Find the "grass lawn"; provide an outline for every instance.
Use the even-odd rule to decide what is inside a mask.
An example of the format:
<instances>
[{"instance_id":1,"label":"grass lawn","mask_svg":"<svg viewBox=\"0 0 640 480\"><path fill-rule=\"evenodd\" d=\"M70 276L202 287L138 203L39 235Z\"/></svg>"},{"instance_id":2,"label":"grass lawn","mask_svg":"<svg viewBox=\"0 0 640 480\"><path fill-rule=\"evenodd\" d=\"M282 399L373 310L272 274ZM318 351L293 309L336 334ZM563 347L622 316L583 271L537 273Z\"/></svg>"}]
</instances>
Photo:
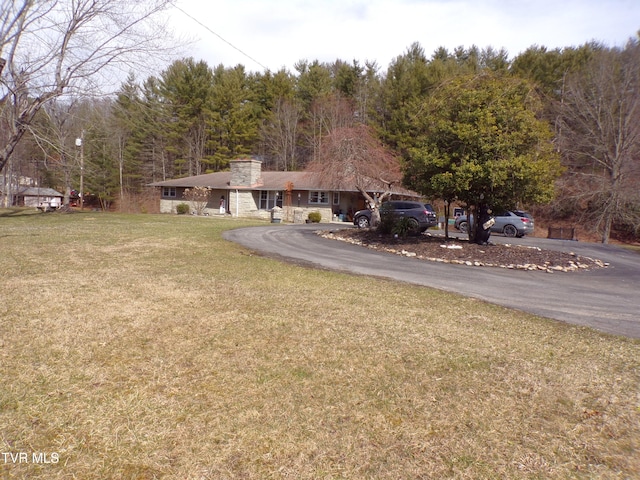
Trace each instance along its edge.
<instances>
[{"instance_id":1,"label":"grass lawn","mask_svg":"<svg viewBox=\"0 0 640 480\"><path fill-rule=\"evenodd\" d=\"M0 478L155 479L493 479L640 478L640 342L599 333L422 287L290 265L256 255L221 238L222 230L254 224L241 220L162 215L127 215L96 213L50 214L0 210Z\"/></svg>"}]
</instances>

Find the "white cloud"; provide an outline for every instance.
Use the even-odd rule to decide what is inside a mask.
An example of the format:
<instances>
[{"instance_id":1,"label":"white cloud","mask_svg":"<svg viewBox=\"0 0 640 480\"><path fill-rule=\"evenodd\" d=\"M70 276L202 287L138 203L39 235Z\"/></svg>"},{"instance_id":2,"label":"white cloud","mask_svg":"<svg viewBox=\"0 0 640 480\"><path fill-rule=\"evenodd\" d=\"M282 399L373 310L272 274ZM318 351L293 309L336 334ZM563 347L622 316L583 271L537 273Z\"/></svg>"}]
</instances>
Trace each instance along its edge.
<instances>
[{"instance_id":1,"label":"white cloud","mask_svg":"<svg viewBox=\"0 0 640 480\"><path fill-rule=\"evenodd\" d=\"M383 70L395 56L402 55L413 42L420 42L428 56L441 45L451 50L458 46L469 46L505 48L512 57L534 44L551 48L580 45L592 40L602 41L609 45L621 45L640 28L640 3L635 0L571 0L560 2L549 0L330 0L220 0L205 3L200 0L181 0L177 5L205 27L177 10L172 17L177 30L201 38L187 53L197 59L204 59L211 66L244 64L248 70L263 71L262 66L275 71L284 66L292 71L295 63L301 59L327 61L376 60Z\"/></svg>"}]
</instances>

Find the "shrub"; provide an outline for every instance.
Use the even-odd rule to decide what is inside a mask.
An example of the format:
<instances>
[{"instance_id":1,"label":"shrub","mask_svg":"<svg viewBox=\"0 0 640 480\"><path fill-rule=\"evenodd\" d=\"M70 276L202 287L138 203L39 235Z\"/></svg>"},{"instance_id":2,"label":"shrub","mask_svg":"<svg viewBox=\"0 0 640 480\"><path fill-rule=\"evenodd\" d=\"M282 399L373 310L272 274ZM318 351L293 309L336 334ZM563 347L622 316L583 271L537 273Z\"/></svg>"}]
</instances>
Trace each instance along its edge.
<instances>
[{"instance_id":1,"label":"shrub","mask_svg":"<svg viewBox=\"0 0 640 480\"><path fill-rule=\"evenodd\" d=\"M388 234L392 233L396 225L396 218L391 210L384 210L380 212L380 222L377 227L377 231L382 234Z\"/></svg>"},{"instance_id":2,"label":"shrub","mask_svg":"<svg viewBox=\"0 0 640 480\"><path fill-rule=\"evenodd\" d=\"M185 203L181 203L176 206L176 210L177 214L181 215L189 213L190 209L189 205Z\"/></svg>"},{"instance_id":3,"label":"shrub","mask_svg":"<svg viewBox=\"0 0 640 480\"><path fill-rule=\"evenodd\" d=\"M401 237L407 237L407 235L415 233L415 220L406 217L402 218L396 220L394 225L391 232Z\"/></svg>"},{"instance_id":4,"label":"shrub","mask_svg":"<svg viewBox=\"0 0 640 480\"><path fill-rule=\"evenodd\" d=\"M321 213L317 211L313 212L310 212L308 215L308 219L313 223L319 223L321 220Z\"/></svg>"}]
</instances>

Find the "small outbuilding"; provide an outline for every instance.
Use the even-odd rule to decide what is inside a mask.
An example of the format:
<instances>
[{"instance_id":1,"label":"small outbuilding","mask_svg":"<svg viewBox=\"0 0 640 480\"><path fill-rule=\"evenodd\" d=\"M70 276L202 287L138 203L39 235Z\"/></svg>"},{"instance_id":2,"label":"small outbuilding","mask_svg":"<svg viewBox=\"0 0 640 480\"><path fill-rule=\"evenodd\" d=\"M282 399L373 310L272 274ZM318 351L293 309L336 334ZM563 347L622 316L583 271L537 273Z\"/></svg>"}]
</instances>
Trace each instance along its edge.
<instances>
[{"instance_id":1,"label":"small outbuilding","mask_svg":"<svg viewBox=\"0 0 640 480\"><path fill-rule=\"evenodd\" d=\"M15 194L15 199L17 206L29 206L45 210L56 209L62 205L64 195L51 188L19 186Z\"/></svg>"}]
</instances>

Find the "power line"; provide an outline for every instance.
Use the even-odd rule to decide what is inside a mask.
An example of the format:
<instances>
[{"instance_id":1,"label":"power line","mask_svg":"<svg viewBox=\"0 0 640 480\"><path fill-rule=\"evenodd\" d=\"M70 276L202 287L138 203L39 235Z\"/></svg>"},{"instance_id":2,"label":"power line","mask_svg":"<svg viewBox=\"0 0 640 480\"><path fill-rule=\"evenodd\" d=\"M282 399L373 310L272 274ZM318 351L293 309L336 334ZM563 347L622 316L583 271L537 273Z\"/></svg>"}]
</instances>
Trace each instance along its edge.
<instances>
[{"instance_id":1,"label":"power line","mask_svg":"<svg viewBox=\"0 0 640 480\"><path fill-rule=\"evenodd\" d=\"M174 7L195 22L227 44L247 58L254 62L268 72L270 69L262 64L252 57L228 41L199 20L188 13L178 6L176 4Z\"/></svg>"}]
</instances>

